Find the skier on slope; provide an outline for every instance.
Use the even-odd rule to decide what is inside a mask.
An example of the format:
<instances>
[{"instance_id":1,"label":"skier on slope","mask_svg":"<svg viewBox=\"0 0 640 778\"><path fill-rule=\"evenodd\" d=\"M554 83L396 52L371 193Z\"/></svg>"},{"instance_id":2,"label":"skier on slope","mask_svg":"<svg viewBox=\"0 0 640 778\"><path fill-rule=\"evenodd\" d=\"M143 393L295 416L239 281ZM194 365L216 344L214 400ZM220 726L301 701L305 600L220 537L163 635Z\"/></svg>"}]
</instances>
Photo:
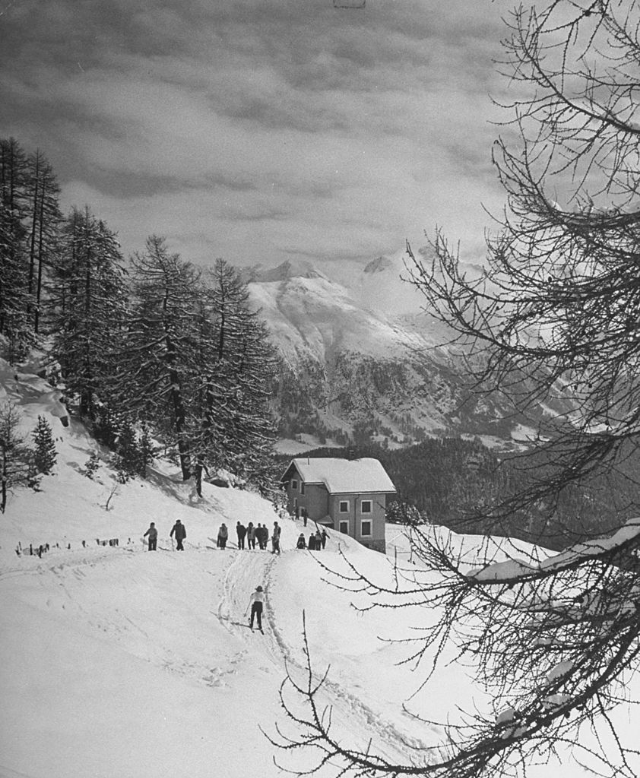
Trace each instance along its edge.
<instances>
[{"instance_id":1,"label":"skier on slope","mask_svg":"<svg viewBox=\"0 0 640 778\"><path fill-rule=\"evenodd\" d=\"M183 544L183 540L186 539L186 529L179 519L178 519L172 528L170 533L170 537L175 536L177 543L177 551L184 551Z\"/></svg>"},{"instance_id":2,"label":"skier on slope","mask_svg":"<svg viewBox=\"0 0 640 778\"><path fill-rule=\"evenodd\" d=\"M250 597L249 605L251 609L250 627L253 631L254 616L257 618L258 629L262 632L262 616L264 600L264 594L263 587L259 585ZM249 609L248 607L245 615L247 615Z\"/></svg>"}]
</instances>

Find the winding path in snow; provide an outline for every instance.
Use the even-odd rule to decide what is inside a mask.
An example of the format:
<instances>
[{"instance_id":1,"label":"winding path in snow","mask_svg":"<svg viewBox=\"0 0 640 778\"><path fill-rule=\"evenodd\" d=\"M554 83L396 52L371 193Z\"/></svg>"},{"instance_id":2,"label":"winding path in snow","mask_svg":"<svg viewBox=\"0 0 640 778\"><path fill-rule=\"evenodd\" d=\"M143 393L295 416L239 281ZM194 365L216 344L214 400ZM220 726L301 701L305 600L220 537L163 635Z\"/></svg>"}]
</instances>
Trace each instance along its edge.
<instances>
[{"instance_id":1,"label":"winding path in snow","mask_svg":"<svg viewBox=\"0 0 640 778\"><path fill-rule=\"evenodd\" d=\"M286 552L279 557L264 551L248 552L235 552L235 557L226 571L221 599L217 609L217 616L223 626L231 633L245 641L271 661L282 673L282 678L294 668L302 674L308 672L301 659L301 650L296 652L296 647L289 646L278 626L278 613L274 611L268 592L276 585L273 574L279 564L286 564ZM328 704L341 711L350 722L359 721L368 741L371 737L377 744L377 750L390 759L402 762L407 760L407 749L427 749L427 743L408 736L351 692L345 685L333 681L327 676L323 685ZM265 587L264 637L252 634L245 616L250 596L259 583Z\"/></svg>"}]
</instances>

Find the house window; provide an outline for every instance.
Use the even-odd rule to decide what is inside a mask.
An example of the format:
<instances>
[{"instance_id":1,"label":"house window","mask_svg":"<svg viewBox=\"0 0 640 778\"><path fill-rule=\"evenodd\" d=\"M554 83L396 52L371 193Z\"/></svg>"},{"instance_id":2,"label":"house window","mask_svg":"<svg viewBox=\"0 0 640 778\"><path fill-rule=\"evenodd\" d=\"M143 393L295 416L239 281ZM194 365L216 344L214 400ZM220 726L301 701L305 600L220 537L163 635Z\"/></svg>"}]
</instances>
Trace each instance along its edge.
<instances>
[{"instance_id":1,"label":"house window","mask_svg":"<svg viewBox=\"0 0 640 778\"><path fill-rule=\"evenodd\" d=\"M343 500L339 502L339 512L342 513L348 513L349 511L349 501L347 500Z\"/></svg>"},{"instance_id":2,"label":"house window","mask_svg":"<svg viewBox=\"0 0 640 778\"><path fill-rule=\"evenodd\" d=\"M291 486L292 490L297 490L298 488L298 481L295 479L293 479L291 483Z\"/></svg>"},{"instance_id":3,"label":"house window","mask_svg":"<svg viewBox=\"0 0 640 778\"><path fill-rule=\"evenodd\" d=\"M300 494L303 495L305 494L305 484L306 483L302 482L300 484Z\"/></svg>"},{"instance_id":4,"label":"house window","mask_svg":"<svg viewBox=\"0 0 640 778\"><path fill-rule=\"evenodd\" d=\"M370 514L372 511L372 501L370 500L363 500L361 503L361 513L366 514Z\"/></svg>"},{"instance_id":5,"label":"house window","mask_svg":"<svg viewBox=\"0 0 640 778\"><path fill-rule=\"evenodd\" d=\"M361 537L370 537L372 534L372 524L371 520L361 520Z\"/></svg>"},{"instance_id":6,"label":"house window","mask_svg":"<svg viewBox=\"0 0 640 778\"><path fill-rule=\"evenodd\" d=\"M344 534L348 534L349 530L349 522L342 519L339 523L339 531Z\"/></svg>"}]
</instances>

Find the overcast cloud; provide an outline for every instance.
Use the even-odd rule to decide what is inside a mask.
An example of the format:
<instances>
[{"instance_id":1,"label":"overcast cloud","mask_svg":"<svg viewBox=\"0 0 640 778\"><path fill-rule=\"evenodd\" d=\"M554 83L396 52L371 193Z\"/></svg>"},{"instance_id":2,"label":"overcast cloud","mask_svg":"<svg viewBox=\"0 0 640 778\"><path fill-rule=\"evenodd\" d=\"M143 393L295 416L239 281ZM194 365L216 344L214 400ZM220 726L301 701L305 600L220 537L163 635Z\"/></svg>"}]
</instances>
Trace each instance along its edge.
<instances>
[{"instance_id":1,"label":"overcast cloud","mask_svg":"<svg viewBox=\"0 0 640 778\"><path fill-rule=\"evenodd\" d=\"M500 18L512 5L505 0L368 0L365 10L337 9L329 0L0 0L0 137L14 136L28 152L40 148L50 160L63 187L63 206L87 204L119 234L126 254L141 248L148 233L167 235L171 248L190 260L205 264L220 256L235 264L272 263L299 256L319 262L348 258L365 260L401 249L406 239L419 243L438 224L472 256L482 254L483 231L490 223L481 205L499 211L503 197L490 164L491 143L498 130L488 122L500 117L489 98L505 88L492 63L505 32Z\"/></svg>"}]
</instances>

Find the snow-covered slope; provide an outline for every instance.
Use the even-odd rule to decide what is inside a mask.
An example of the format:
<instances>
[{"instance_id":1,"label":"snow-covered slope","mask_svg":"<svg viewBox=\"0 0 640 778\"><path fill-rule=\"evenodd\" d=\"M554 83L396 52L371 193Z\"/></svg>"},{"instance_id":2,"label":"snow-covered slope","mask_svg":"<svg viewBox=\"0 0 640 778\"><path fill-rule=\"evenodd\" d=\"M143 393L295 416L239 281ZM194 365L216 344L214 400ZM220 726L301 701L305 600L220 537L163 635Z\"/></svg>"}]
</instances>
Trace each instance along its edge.
<instances>
[{"instance_id":1,"label":"snow-covered slope","mask_svg":"<svg viewBox=\"0 0 640 778\"><path fill-rule=\"evenodd\" d=\"M350 286L331 278L307 263L300 264L286 263L273 270L255 274L249 286L254 306L259 309L286 360L293 365L306 358L331 363L339 352L351 352L380 359L401 358L426 349L432 349L442 333L434 321L422 321L420 327L407 317L407 302L411 301L408 311L419 318L421 298L414 288L402 283L397 265L382 265L376 259L371 270L351 271ZM384 272L384 278L376 277Z\"/></svg>"},{"instance_id":2,"label":"snow-covered slope","mask_svg":"<svg viewBox=\"0 0 640 778\"><path fill-rule=\"evenodd\" d=\"M250 273L249 289L253 306L260 312L285 363L278 385L276 409L285 430L331 438L337 429L352 435L355 425L367 430L372 438L395 445L417 442L426 434L439 434L452 429L458 434L488 435L511 441L523 420L513 414L511 404L498 392L480 397L474 390L475 378L459 347L451 346L453 333L424 309L425 298L407 279L403 255L377 258L364 267L351 263L335 264L321 271L308 262L289 262L270 270L253 269ZM546 412L557 413L564 406L547 407ZM479 269L469 266L468 273L477 273Z\"/></svg>"},{"instance_id":3,"label":"snow-covered slope","mask_svg":"<svg viewBox=\"0 0 640 778\"><path fill-rule=\"evenodd\" d=\"M376 749L397 760L408 759L406 744L432 744L437 732L407 715L401 705L417 688L421 674L397 663L406 653L402 646L379 639L404 636L434 617L427 609L409 613L385 609L361 614L349 606L355 597L330 585L312 553L294 550L301 523L277 516L272 505L251 492L205 485L204 498L198 498L191 484L182 483L174 469L159 462L148 480L116 486L111 470L103 464L92 481L79 472L97 446L78 421L63 427L58 393L42 379L0 366L3 401L12 401L22 413L25 432L43 414L53 427L59 459L54 474L43 478L40 492L20 490L11 496L0 529L0 778L236 778L280 776L274 757L290 768L309 767L307 752L279 753L264 735L287 725L277 695L287 665L295 674L303 667L302 619L305 614L312 657L319 670L332 665L325 700L334 707L334 724L349 741L365 744L373 737ZM430 719L444 719L457 703L467 708L486 703L461 666L445 663L426 691L411 700L412 709ZM232 530L237 521L272 524L277 519L283 524L282 555L237 549L234 538L224 552L213 542L222 521ZM391 580L390 560L332 532L325 550L318 555L329 567L341 567L339 549L368 576ZM250 595L258 583L267 589L265 635L249 630L245 614ZM177 517L187 526L185 553L174 552L167 534ZM146 552L140 538L152 520L160 530L159 552ZM390 528L389 549L406 559L407 541L397 528ZM478 562L478 544L461 540L471 564ZM46 544L50 547L40 558L15 551ZM533 775L556 776L558 767L553 765ZM566 763L563 777L583 774ZM335 775L330 765L320 776ZM117 538L118 546L102 545Z\"/></svg>"}]
</instances>

